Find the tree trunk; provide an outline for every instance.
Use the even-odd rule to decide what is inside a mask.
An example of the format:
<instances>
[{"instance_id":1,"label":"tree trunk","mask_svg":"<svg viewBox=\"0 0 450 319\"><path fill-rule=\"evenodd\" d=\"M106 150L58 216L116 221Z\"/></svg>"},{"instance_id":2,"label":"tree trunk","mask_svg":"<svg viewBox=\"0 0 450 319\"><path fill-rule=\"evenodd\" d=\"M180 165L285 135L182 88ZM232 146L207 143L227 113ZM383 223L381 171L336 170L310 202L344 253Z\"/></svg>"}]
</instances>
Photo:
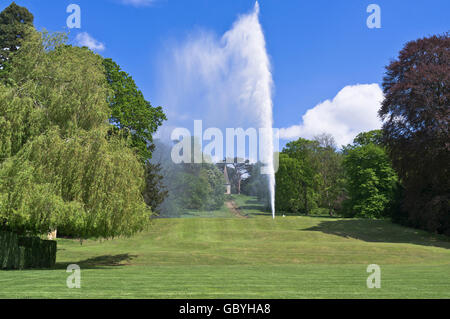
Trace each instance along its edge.
<instances>
[{"instance_id":1,"label":"tree trunk","mask_svg":"<svg viewBox=\"0 0 450 319\"><path fill-rule=\"evenodd\" d=\"M304 188L304 192L305 206L305 215L308 215L308 206L307 191L307 187L305 184Z\"/></svg>"}]
</instances>

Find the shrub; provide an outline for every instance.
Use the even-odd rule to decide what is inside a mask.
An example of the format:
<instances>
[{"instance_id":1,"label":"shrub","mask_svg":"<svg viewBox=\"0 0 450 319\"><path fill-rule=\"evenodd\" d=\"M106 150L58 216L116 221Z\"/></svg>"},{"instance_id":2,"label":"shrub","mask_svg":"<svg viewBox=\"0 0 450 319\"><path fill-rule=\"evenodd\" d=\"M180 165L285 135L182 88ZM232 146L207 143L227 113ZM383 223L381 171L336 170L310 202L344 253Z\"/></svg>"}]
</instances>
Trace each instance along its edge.
<instances>
[{"instance_id":1,"label":"shrub","mask_svg":"<svg viewBox=\"0 0 450 319\"><path fill-rule=\"evenodd\" d=\"M4 232L0 232L0 269L20 269L43 268L50 268L54 266L56 261L56 257L57 245L56 241L46 240L42 240L37 237L32 237L18 236L16 233L3 231Z\"/></svg>"}]
</instances>

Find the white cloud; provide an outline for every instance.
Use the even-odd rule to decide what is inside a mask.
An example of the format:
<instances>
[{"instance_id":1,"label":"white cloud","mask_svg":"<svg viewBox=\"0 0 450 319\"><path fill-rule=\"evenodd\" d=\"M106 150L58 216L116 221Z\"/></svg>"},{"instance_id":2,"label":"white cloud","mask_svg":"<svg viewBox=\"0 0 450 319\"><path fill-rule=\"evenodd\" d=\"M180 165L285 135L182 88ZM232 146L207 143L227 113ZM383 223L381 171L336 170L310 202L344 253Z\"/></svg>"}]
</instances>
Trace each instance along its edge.
<instances>
[{"instance_id":1,"label":"white cloud","mask_svg":"<svg viewBox=\"0 0 450 319\"><path fill-rule=\"evenodd\" d=\"M131 5L137 7L149 6L153 4L156 0L122 0L122 3L127 5Z\"/></svg>"},{"instance_id":2,"label":"white cloud","mask_svg":"<svg viewBox=\"0 0 450 319\"><path fill-rule=\"evenodd\" d=\"M290 140L300 137L307 138L311 138L322 133L328 133L334 136L336 141L339 146L351 143L356 135L362 132L381 128L381 121L378 117L377 113L380 108L383 97L383 93L378 84L367 84L361 85L345 86L332 100L327 100L308 110L302 117L302 124L280 129L280 138Z\"/></svg>"},{"instance_id":3,"label":"white cloud","mask_svg":"<svg viewBox=\"0 0 450 319\"><path fill-rule=\"evenodd\" d=\"M94 51L101 51L105 50L105 45L94 38L86 32L82 32L78 34L77 33L76 40L77 44L81 46L85 46Z\"/></svg>"}]
</instances>

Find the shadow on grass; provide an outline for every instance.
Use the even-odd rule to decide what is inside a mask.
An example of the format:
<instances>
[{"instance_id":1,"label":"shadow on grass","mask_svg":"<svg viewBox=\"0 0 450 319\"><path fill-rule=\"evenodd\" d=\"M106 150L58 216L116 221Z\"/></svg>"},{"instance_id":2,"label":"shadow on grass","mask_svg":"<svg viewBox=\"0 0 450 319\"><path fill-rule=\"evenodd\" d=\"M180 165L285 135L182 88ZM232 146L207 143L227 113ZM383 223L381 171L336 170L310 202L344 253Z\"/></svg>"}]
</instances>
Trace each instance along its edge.
<instances>
[{"instance_id":1,"label":"shadow on grass","mask_svg":"<svg viewBox=\"0 0 450 319\"><path fill-rule=\"evenodd\" d=\"M196 217L199 215L192 212L183 212L183 213L176 217L179 217L177 218L186 217Z\"/></svg>"},{"instance_id":2,"label":"shadow on grass","mask_svg":"<svg viewBox=\"0 0 450 319\"><path fill-rule=\"evenodd\" d=\"M247 217L256 216L272 216L272 213L270 212L251 212L245 215L249 216ZM243 207L240 207L240 209L244 209L244 210L246 209L244 205Z\"/></svg>"},{"instance_id":3,"label":"shadow on grass","mask_svg":"<svg viewBox=\"0 0 450 319\"><path fill-rule=\"evenodd\" d=\"M254 216L271 216L272 214L271 212L266 210L264 203L254 199L247 199L243 205L238 206L238 209L242 211L244 215L249 217Z\"/></svg>"},{"instance_id":4,"label":"shadow on grass","mask_svg":"<svg viewBox=\"0 0 450 319\"><path fill-rule=\"evenodd\" d=\"M361 240L368 242L401 243L406 243L419 245L439 247L443 248L450 249L450 238L445 236L429 233L425 231L398 225L386 220L369 220L349 219L331 220L329 221L323 221L317 226L306 229L302 229L302 231L319 231L328 234Z\"/></svg>"},{"instance_id":5,"label":"shadow on grass","mask_svg":"<svg viewBox=\"0 0 450 319\"><path fill-rule=\"evenodd\" d=\"M76 264L82 269L93 269L113 267L119 267L123 266L130 265L132 260L137 257L136 255L122 254L116 255L107 255L99 256L80 261L74 262L57 262L54 268L59 269L66 269L68 265L72 264Z\"/></svg>"},{"instance_id":6,"label":"shadow on grass","mask_svg":"<svg viewBox=\"0 0 450 319\"><path fill-rule=\"evenodd\" d=\"M244 203L251 205L257 205L257 207L259 207L263 206L263 203L257 200L253 199L254 200L248 200Z\"/></svg>"},{"instance_id":7,"label":"shadow on grass","mask_svg":"<svg viewBox=\"0 0 450 319\"><path fill-rule=\"evenodd\" d=\"M265 213L264 208L263 206L257 205L244 205L237 207L242 210L242 209L245 210L257 210L261 211L258 213Z\"/></svg>"}]
</instances>

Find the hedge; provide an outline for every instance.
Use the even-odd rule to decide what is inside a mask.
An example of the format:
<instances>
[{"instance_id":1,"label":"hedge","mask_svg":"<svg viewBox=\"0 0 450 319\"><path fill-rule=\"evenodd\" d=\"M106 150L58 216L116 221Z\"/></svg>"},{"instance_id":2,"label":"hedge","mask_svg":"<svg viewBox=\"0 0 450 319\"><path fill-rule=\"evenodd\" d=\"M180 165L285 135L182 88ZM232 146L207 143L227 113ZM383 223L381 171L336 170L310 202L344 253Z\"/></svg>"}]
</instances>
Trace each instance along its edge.
<instances>
[{"instance_id":1,"label":"hedge","mask_svg":"<svg viewBox=\"0 0 450 319\"><path fill-rule=\"evenodd\" d=\"M42 268L50 268L54 266L56 261L56 254L57 246L56 241L46 240L42 240L37 237L23 237L11 232L4 232L0 231L0 269L19 269Z\"/></svg>"}]
</instances>

